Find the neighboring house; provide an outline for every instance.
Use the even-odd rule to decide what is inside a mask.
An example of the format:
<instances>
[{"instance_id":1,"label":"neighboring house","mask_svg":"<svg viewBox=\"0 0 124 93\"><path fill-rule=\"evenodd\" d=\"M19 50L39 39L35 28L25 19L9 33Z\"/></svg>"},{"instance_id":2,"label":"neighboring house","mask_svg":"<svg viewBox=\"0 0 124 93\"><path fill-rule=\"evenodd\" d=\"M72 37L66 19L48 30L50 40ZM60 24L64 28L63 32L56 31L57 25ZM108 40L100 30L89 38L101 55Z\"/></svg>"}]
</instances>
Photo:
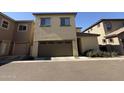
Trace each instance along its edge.
<instances>
[{"instance_id":1,"label":"neighboring house","mask_svg":"<svg viewBox=\"0 0 124 93\"><path fill-rule=\"evenodd\" d=\"M10 46L11 48L11 43L13 39L13 34L15 30L15 21L9 17L5 15L2 13L0 13L0 56L4 55L8 55L9 54Z\"/></svg>"},{"instance_id":2,"label":"neighboring house","mask_svg":"<svg viewBox=\"0 0 124 93\"><path fill-rule=\"evenodd\" d=\"M22 20L20 21L16 21L15 29L13 37L13 43L12 54L15 55L29 55L30 53L30 46L31 46L33 42L32 43L33 38L32 40L33 36L33 20Z\"/></svg>"},{"instance_id":3,"label":"neighboring house","mask_svg":"<svg viewBox=\"0 0 124 93\"><path fill-rule=\"evenodd\" d=\"M98 43L100 47L101 50L104 51L111 51L109 52L115 51L121 54L124 54L124 19L101 19L101 20L97 22L82 32L87 33L89 33L100 34L99 38L98 36Z\"/></svg>"},{"instance_id":4,"label":"neighboring house","mask_svg":"<svg viewBox=\"0 0 124 93\"><path fill-rule=\"evenodd\" d=\"M2 13L0 13L0 56L7 55L29 55L30 53L30 51L29 50L32 43L33 33L33 21L29 20L26 20L22 21L24 20L19 21L15 21L15 20L9 17Z\"/></svg>"},{"instance_id":5,"label":"neighboring house","mask_svg":"<svg viewBox=\"0 0 124 93\"><path fill-rule=\"evenodd\" d=\"M41 57L60 56L73 56L77 57L78 55L83 53L85 51L91 49L99 49L97 39L98 34L86 34L81 32L81 28L80 27L76 27L75 23L75 19L76 13L33 13L34 17L35 15L35 20L19 20L19 21L11 19L11 18L2 13L0 13L0 25L1 23L0 30L0 56L7 55L31 55L35 57Z\"/></svg>"}]
</instances>

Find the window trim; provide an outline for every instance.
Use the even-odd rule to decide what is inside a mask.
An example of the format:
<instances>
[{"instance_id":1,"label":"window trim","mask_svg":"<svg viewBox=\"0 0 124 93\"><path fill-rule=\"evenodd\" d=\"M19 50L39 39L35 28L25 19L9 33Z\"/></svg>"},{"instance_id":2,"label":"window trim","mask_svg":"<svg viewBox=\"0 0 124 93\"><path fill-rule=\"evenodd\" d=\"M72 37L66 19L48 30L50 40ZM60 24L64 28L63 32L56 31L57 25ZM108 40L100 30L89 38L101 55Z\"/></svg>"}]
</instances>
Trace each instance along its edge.
<instances>
[{"instance_id":1,"label":"window trim","mask_svg":"<svg viewBox=\"0 0 124 93\"><path fill-rule=\"evenodd\" d=\"M114 43L114 42L113 38L110 38L109 41L109 43Z\"/></svg>"},{"instance_id":2,"label":"window trim","mask_svg":"<svg viewBox=\"0 0 124 93\"><path fill-rule=\"evenodd\" d=\"M51 27L51 18L49 17L42 17L44 18L40 18L40 27ZM49 19L50 21L50 25L41 25L41 20L43 19Z\"/></svg>"},{"instance_id":3,"label":"window trim","mask_svg":"<svg viewBox=\"0 0 124 93\"><path fill-rule=\"evenodd\" d=\"M69 17L60 17L60 26L63 27L67 27L71 26L71 20L70 19L72 18ZM65 19L69 19L69 25L63 25L61 24L61 20L62 18Z\"/></svg>"},{"instance_id":4,"label":"window trim","mask_svg":"<svg viewBox=\"0 0 124 93\"><path fill-rule=\"evenodd\" d=\"M106 39L102 39L102 41L104 44L107 43Z\"/></svg>"},{"instance_id":5,"label":"window trim","mask_svg":"<svg viewBox=\"0 0 124 93\"><path fill-rule=\"evenodd\" d=\"M111 31L113 27L111 22L107 22L105 23L106 29L107 31ZM108 24L111 25L111 29L108 29L107 26Z\"/></svg>"},{"instance_id":6,"label":"window trim","mask_svg":"<svg viewBox=\"0 0 124 93\"><path fill-rule=\"evenodd\" d=\"M17 32L27 32L28 30L28 24L18 24ZM26 26L26 30L19 30L19 26L22 25Z\"/></svg>"},{"instance_id":7,"label":"window trim","mask_svg":"<svg viewBox=\"0 0 124 93\"><path fill-rule=\"evenodd\" d=\"M9 25L10 25L8 20L3 18L0 25L2 29L7 30L9 30ZM6 28L2 26L4 21L8 22L8 27Z\"/></svg>"}]
</instances>

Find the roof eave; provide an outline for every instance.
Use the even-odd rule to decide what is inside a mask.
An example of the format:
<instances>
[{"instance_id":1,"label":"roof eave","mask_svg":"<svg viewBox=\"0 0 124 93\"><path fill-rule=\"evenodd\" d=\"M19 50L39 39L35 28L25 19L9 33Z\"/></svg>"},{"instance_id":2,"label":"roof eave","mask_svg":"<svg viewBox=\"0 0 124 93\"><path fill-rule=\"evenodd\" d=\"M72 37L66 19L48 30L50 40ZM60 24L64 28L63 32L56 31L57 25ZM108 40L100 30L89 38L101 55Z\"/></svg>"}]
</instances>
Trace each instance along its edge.
<instances>
[{"instance_id":1,"label":"roof eave","mask_svg":"<svg viewBox=\"0 0 124 93\"><path fill-rule=\"evenodd\" d=\"M1 12L0 11L0 15L1 15L9 19L10 19L10 20L15 22L15 20L5 14Z\"/></svg>"},{"instance_id":2,"label":"roof eave","mask_svg":"<svg viewBox=\"0 0 124 93\"><path fill-rule=\"evenodd\" d=\"M68 14L72 14L76 16L78 14L76 12L72 12L68 13L70 12L66 13L67 12L63 13L32 13L34 16L39 15L58 15L62 14L63 15Z\"/></svg>"}]
</instances>

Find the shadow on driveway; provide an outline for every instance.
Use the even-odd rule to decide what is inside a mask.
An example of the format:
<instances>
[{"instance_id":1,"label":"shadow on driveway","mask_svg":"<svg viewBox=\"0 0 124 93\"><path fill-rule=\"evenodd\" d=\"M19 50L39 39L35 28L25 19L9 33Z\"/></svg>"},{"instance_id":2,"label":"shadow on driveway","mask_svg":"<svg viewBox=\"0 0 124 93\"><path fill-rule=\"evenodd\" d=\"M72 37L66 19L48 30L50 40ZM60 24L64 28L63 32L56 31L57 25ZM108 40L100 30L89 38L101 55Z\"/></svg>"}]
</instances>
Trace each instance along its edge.
<instances>
[{"instance_id":1,"label":"shadow on driveway","mask_svg":"<svg viewBox=\"0 0 124 93\"><path fill-rule=\"evenodd\" d=\"M27 60L34 60L34 58L30 56L4 56L0 57L0 66L10 63L14 61L18 61Z\"/></svg>"}]
</instances>

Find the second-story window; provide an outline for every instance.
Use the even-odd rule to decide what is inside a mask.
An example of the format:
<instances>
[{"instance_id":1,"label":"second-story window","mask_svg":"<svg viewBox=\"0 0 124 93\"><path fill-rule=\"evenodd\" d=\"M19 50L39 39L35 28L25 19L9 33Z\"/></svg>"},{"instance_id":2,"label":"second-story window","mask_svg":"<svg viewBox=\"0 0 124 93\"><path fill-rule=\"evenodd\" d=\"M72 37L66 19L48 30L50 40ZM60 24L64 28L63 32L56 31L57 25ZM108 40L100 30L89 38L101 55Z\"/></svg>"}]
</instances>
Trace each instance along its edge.
<instances>
[{"instance_id":1,"label":"second-story window","mask_svg":"<svg viewBox=\"0 0 124 93\"><path fill-rule=\"evenodd\" d=\"M8 29L9 25L8 21L3 20L1 26L6 29Z\"/></svg>"},{"instance_id":2,"label":"second-story window","mask_svg":"<svg viewBox=\"0 0 124 93\"><path fill-rule=\"evenodd\" d=\"M51 22L50 18L41 18L41 21L40 26L42 26L46 27L51 26Z\"/></svg>"},{"instance_id":3,"label":"second-story window","mask_svg":"<svg viewBox=\"0 0 124 93\"><path fill-rule=\"evenodd\" d=\"M70 18L62 18L60 19L61 21L61 26L70 26Z\"/></svg>"},{"instance_id":4,"label":"second-story window","mask_svg":"<svg viewBox=\"0 0 124 93\"><path fill-rule=\"evenodd\" d=\"M18 27L18 31L22 32L27 31L27 25L23 24L20 24Z\"/></svg>"},{"instance_id":5,"label":"second-story window","mask_svg":"<svg viewBox=\"0 0 124 93\"><path fill-rule=\"evenodd\" d=\"M109 22L106 23L106 28L107 30L111 30L112 28L112 24Z\"/></svg>"}]
</instances>

